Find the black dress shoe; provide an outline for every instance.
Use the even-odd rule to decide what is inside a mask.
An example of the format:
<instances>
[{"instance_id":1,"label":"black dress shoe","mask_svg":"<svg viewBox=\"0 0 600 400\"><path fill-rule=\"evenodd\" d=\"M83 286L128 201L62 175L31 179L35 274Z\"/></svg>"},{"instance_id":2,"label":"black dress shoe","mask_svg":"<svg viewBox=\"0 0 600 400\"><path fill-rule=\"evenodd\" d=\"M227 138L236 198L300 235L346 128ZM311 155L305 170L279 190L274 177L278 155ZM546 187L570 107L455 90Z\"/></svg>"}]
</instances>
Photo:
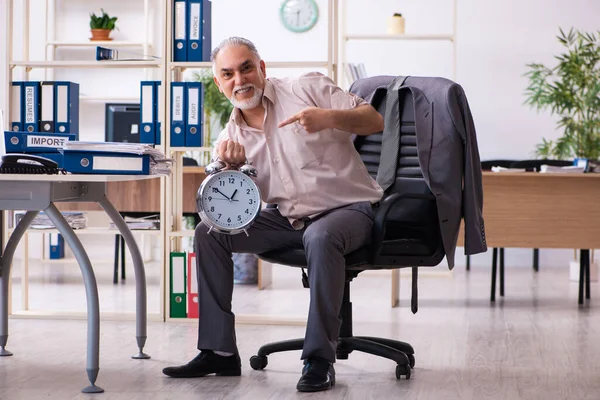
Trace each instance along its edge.
<instances>
[{"instance_id":1,"label":"black dress shoe","mask_svg":"<svg viewBox=\"0 0 600 400\"><path fill-rule=\"evenodd\" d=\"M181 366L169 367L163 368L163 373L168 376L176 378L202 377L211 374L215 374L218 376L241 376L241 363L239 354L235 354L230 356L221 356L216 354L210 350L203 350L201 353L188 363Z\"/></svg>"},{"instance_id":2,"label":"black dress shoe","mask_svg":"<svg viewBox=\"0 0 600 400\"><path fill-rule=\"evenodd\" d=\"M297 390L303 392L313 392L327 390L335 385L335 372L333 364L324 359L316 358L318 359L308 359L305 363L305 365L302 371L302 376L297 385Z\"/></svg>"}]
</instances>

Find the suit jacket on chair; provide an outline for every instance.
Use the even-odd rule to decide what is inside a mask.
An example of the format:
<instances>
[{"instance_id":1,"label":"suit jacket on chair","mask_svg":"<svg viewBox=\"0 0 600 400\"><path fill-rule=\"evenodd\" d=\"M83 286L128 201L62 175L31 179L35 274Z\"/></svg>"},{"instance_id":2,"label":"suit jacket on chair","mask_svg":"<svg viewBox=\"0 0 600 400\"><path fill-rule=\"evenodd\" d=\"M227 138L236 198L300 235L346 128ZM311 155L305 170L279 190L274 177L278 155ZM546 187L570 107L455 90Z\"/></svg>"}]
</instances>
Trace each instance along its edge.
<instances>
[{"instance_id":1,"label":"suit jacket on chair","mask_svg":"<svg viewBox=\"0 0 600 400\"><path fill-rule=\"evenodd\" d=\"M380 111L385 107L384 118L386 125L383 135L383 151L397 151L397 146L386 145L400 134L393 128L399 126L401 117L397 102L389 98L390 94L397 97L399 91L410 91L414 101L417 144L419 163L425 180L431 191L436 197L437 209L445 252L450 270L454 265L454 258L461 218L464 218L465 234L465 254L469 255L487 251L482 213L483 203L482 174L474 123L465 94L461 86L444 78L378 76L357 81L349 90L364 98ZM395 178L397 157L382 155L382 160L391 160L391 163L379 165L378 183L385 189L393 183Z\"/></svg>"}]
</instances>

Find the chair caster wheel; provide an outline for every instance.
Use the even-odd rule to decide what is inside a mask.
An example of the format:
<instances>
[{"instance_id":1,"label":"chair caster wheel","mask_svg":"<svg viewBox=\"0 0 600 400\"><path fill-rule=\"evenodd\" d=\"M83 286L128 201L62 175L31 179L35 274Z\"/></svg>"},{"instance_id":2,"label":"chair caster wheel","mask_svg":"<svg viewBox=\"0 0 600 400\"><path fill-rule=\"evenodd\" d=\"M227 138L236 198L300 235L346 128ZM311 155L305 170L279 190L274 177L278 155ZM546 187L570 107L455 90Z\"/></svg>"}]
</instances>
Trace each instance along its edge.
<instances>
[{"instance_id":1,"label":"chair caster wheel","mask_svg":"<svg viewBox=\"0 0 600 400\"><path fill-rule=\"evenodd\" d=\"M409 364L411 368L414 368L415 362L415 358L413 354L407 354L408 360L409 360Z\"/></svg>"},{"instance_id":2,"label":"chair caster wheel","mask_svg":"<svg viewBox=\"0 0 600 400\"><path fill-rule=\"evenodd\" d=\"M250 359L250 365L252 369L257 370L261 370L265 368L268 364L268 360L266 356L252 356Z\"/></svg>"},{"instance_id":3,"label":"chair caster wheel","mask_svg":"<svg viewBox=\"0 0 600 400\"><path fill-rule=\"evenodd\" d=\"M397 365L396 368L396 378L400 380L402 375L405 375L406 379L410 379L411 375L411 367L407 365Z\"/></svg>"}]
</instances>

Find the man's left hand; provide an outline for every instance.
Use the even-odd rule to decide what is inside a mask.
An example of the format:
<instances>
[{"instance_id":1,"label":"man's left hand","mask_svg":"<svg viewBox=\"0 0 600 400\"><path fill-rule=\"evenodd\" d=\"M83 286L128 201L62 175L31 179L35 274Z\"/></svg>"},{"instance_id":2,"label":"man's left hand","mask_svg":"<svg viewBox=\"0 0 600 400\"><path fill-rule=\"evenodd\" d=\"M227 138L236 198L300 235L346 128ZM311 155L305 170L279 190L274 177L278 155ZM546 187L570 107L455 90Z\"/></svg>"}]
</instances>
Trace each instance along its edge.
<instances>
[{"instance_id":1,"label":"man's left hand","mask_svg":"<svg viewBox=\"0 0 600 400\"><path fill-rule=\"evenodd\" d=\"M280 123L277 127L281 128L294 122L298 122L307 133L314 133L331 127L331 120L328 114L330 110L314 107L308 107L296 114Z\"/></svg>"}]
</instances>

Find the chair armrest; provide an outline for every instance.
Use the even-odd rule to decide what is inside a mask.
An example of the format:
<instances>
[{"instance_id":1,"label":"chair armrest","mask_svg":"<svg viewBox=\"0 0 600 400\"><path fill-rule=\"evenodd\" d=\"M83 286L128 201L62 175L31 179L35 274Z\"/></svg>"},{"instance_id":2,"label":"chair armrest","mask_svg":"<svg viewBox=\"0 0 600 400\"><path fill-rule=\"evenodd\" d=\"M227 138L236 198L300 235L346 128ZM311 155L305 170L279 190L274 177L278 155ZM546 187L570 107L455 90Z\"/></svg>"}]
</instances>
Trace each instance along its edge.
<instances>
[{"instance_id":1,"label":"chair armrest","mask_svg":"<svg viewBox=\"0 0 600 400\"><path fill-rule=\"evenodd\" d=\"M402 194L394 193L385 198L380 204L380 206L375 214L372 232L371 255L374 259L375 256L380 254L386 231L386 219L391 210L400 202L407 199L419 199L431 201L436 199L433 194L406 193Z\"/></svg>"}]
</instances>

